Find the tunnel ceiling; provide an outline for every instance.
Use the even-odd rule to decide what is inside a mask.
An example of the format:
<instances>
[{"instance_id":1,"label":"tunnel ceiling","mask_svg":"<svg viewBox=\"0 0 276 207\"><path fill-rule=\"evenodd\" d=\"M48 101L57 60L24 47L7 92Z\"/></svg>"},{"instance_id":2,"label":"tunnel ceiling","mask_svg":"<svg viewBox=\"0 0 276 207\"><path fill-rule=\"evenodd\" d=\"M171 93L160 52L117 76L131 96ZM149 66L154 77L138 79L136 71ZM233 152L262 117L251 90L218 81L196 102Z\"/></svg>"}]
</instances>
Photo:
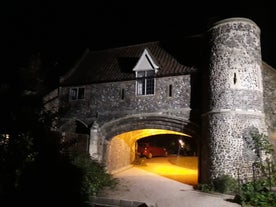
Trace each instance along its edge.
<instances>
[{"instance_id":1,"label":"tunnel ceiling","mask_svg":"<svg viewBox=\"0 0 276 207\"><path fill-rule=\"evenodd\" d=\"M123 133L118 135L112 138L119 139L123 139L130 147L138 140L142 138L154 135L165 134L174 134L188 137L192 137L191 136L187 134L174 131L162 129L142 129L138 130L135 130Z\"/></svg>"}]
</instances>

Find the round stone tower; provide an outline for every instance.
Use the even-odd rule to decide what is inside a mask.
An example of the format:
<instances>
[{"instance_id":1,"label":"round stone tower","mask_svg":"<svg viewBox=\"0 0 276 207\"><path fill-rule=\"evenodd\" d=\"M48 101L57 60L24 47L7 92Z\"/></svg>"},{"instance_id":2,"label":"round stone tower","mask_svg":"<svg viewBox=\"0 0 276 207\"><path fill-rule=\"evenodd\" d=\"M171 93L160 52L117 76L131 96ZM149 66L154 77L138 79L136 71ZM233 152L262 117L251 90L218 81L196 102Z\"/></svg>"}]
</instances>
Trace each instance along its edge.
<instances>
[{"instance_id":1,"label":"round stone tower","mask_svg":"<svg viewBox=\"0 0 276 207\"><path fill-rule=\"evenodd\" d=\"M256 161L257 157L256 153L253 148L254 143L251 135L253 132L266 133L263 105L262 64L260 37L260 29L254 22L246 18L230 18L214 23L206 33L208 44L207 64L203 73L203 96L202 133L200 169L200 178L202 182L205 182L223 175L229 175L235 178L247 179L252 176L252 165Z\"/></svg>"}]
</instances>

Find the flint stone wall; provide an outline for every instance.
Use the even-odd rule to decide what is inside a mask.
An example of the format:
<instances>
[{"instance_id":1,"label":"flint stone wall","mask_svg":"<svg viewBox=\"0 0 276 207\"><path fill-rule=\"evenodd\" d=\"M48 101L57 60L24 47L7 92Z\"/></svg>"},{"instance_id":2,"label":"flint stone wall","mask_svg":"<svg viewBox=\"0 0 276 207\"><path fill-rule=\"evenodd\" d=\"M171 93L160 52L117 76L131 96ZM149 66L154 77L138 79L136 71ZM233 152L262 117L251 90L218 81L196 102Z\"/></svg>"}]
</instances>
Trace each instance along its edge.
<instances>
[{"instance_id":1,"label":"flint stone wall","mask_svg":"<svg viewBox=\"0 0 276 207\"><path fill-rule=\"evenodd\" d=\"M254 163L258 158L247 145L252 145L245 137L251 130L256 128L261 133L266 133L266 129L264 117L262 75L261 71L262 65L260 42L260 31L257 25L253 22L249 20L241 18L232 18L216 23L208 32L209 36L210 56L208 66L209 70L208 77L208 98L206 106L204 106L205 113L203 115L203 136L207 135L207 147L203 147L205 153L209 155L209 159L202 157L207 170L209 165L209 172L204 176L206 179L219 177L223 175L229 175L235 178L241 177L240 171L246 169L249 171L243 172L243 178L252 177L252 170L248 169L248 164Z\"/></svg>"},{"instance_id":2,"label":"flint stone wall","mask_svg":"<svg viewBox=\"0 0 276 207\"><path fill-rule=\"evenodd\" d=\"M268 132L269 138L274 147L274 159L276 162L276 70L272 68L268 65L265 63L263 63L263 70L264 90L264 104L265 118L266 124L268 128Z\"/></svg>"},{"instance_id":3,"label":"flint stone wall","mask_svg":"<svg viewBox=\"0 0 276 207\"><path fill-rule=\"evenodd\" d=\"M63 100L62 105L67 108L67 112L63 118L64 123L74 119L81 120L88 125L92 123L96 120L99 125L127 116L138 114L157 114L179 117L189 120L190 118L191 90L190 79L190 75L156 78L156 86L154 95L142 96L137 96L135 92L136 82L135 80L131 81L116 82L93 84L79 87L85 87L85 97L83 100L71 101L68 102L69 87L62 90L62 94ZM172 85L172 97L169 96L169 85ZM122 98L122 89L124 89L124 98ZM71 126L67 126L73 130Z\"/></svg>"},{"instance_id":4,"label":"flint stone wall","mask_svg":"<svg viewBox=\"0 0 276 207\"><path fill-rule=\"evenodd\" d=\"M121 149L127 150L124 144L118 144L118 149L111 145L113 136L124 131L132 130L133 125L127 122L135 122L139 128L160 126L173 130L178 130L180 125L188 123L191 118L193 111L198 111L195 115L198 120L202 111L201 120L196 123L203 128L201 132L197 131L200 142L200 177L202 182L226 174L237 178L238 175L245 179L252 176L252 165L257 157L252 148L252 141L249 137L250 131L258 129L260 133L266 133L266 124L268 128L268 134L276 147L275 96L275 71L261 61L260 30L256 24L250 20L242 18L231 18L219 22L212 26L207 33L207 37L209 45L209 53L204 56L207 60L207 66L199 69L203 79L194 80L195 85L191 86L191 75L186 75L156 78L156 90L154 96L136 96L135 91L136 84L135 80L119 82L102 83L77 86L85 88L85 96L84 100L68 101L69 87L62 87L59 93L60 106L63 113L61 131L65 131L72 135L76 130L76 120L80 121L89 128L96 120L100 127L107 123L98 138L110 141L106 146L106 153L110 150L117 151L118 157ZM203 85L202 94L193 89ZM173 89L171 98L168 91L171 84ZM113 159L107 162L115 163ZM117 163L112 168L118 168ZM187 124L190 129L195 129ZM113 141L118 143L121 141L115 140ZM149 119L154 116L154 120Z\"/></svg>"}]
</instances>

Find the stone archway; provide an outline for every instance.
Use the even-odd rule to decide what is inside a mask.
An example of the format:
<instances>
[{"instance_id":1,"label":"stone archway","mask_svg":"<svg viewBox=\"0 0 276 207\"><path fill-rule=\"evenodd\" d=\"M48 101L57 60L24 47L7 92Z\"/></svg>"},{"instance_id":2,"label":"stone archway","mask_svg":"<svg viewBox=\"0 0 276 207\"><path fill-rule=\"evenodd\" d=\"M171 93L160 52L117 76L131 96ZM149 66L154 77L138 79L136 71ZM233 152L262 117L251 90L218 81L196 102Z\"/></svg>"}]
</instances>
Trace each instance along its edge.
<instances>
[{"instance_id":1,"label":"stone archway","mask_svg":"<svg viewBox=\"0 0 276 207\"><path fill-rule=\"evenodd\" d=\"M107 123L100 127L101 135L104 140L103 155L103 159L109 172L113 172L121 169L130 165L135 158L135 142L139 139L150 135L165 134L177 134L194 138L199 146L198 142L199 138L199 130L198 126L192 123L187 120L177 117L163 116L162 115L150 114L146 115L144 114L141 116L130 116L118 119L111 122Z\"/></svg>"},{"instance_id":2,"label":"stone archway","mask_svg":"<svg viewBox=\"0 0 276 207\"><path fill-rule=\"evenodd\" d=\"M134 162L137 155L136 154L136 144L139 139L150 136L157 135L175 135L173 134L190 137L192 136L183 133L162 129L138 129L140 130L135 130L123 133L116 136L111 139L108 143L106 147L106 151L105 152L106 156L105 160L108 171L112 172L125 167L129 165L133 162Z\"/></svg>"}]
</instances>

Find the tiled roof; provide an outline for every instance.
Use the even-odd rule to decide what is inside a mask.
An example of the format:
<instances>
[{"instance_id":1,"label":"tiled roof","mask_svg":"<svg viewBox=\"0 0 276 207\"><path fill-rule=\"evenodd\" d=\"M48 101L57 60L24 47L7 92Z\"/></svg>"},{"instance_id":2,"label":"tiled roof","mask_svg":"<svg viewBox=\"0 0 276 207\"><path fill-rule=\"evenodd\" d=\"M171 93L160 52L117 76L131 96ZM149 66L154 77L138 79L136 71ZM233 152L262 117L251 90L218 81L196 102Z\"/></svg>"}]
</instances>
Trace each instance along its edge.
<instances>
[{"instance_id":1,"label":"tiled roof","mask_svg":"<svg viewBox=\"0 0 276 207\"><path fill-rule=\"evenodd\" d=\"M138 44L125 47L121 47L117 48L104 50L100 51L88 51L83 57L79 64L74 67L68 74L62 77L61 81L61 85L81 85L93 83L106 82L116 81L131 80L135 79L135 74L132 70L135 65L145 49L147 49L156 61L159 66L157 76L168 76L184 74L190 73L193 69L192 67L183 65L181 64L165 50L162 48L161 43L157 41L158 42L150 42L142 44Z\"/></svg>"}]
</instances>

